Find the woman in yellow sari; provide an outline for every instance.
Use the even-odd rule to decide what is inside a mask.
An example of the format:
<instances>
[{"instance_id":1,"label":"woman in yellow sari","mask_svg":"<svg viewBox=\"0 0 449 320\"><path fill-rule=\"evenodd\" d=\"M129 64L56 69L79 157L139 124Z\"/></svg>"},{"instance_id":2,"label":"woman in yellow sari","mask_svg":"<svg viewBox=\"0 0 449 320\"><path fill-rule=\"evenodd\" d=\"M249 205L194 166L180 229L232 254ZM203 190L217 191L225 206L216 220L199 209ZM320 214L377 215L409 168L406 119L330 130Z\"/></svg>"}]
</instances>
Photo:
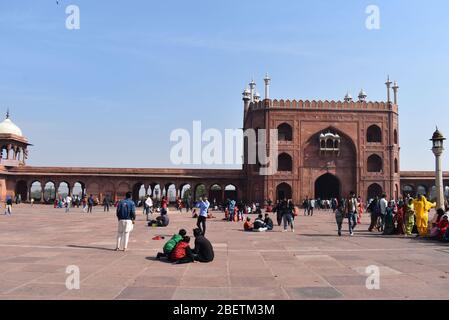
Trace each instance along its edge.
<instances>
[{"instance_id":1,"label":"woman in yellow sari","mask_svg":"<svg viewBox=\"0 0 449 320\"><path fill-rule=\"evenodd\" d=\"M419 195L418 198L413 201L414 209L416 216L416 224L418 229L419 235L419 236L423 237L427 236L428 232L428 222L429 218L428 213L429 215L429 210L436 207L436 204L431 202L427 201L426 197L422 195Z\"/></svg>"}]
</instances>

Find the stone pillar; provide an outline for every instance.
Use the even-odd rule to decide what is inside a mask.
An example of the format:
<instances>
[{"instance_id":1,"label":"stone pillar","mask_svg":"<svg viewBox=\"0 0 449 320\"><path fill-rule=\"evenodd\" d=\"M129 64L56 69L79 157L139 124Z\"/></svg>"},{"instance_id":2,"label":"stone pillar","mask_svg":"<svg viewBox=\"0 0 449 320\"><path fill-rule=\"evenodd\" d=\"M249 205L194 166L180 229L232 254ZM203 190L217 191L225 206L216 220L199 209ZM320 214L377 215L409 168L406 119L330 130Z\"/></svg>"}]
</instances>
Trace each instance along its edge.
<instances>
[{"instance_id":1,"label":"stone pillar","mask_svg":"<svg viewBox=\"0 0 449 320\"><path fill-rule=\"evenodd\" d=\"M441 154L436 154L435 159L436 157L436 187L437 205L437 209L445 209L444 192L443 174L442 165L442 161Z\"/></svg>"},{"instance_id":2,"label":"stone pillar","mask_svg":"<svg viewBox=\"0 0 449 320\"><path fill-rule=\"evenodd\" d=\"M225 204L226 204L227 199L225 197L225 189L223 186L221 190L222 192L222 203Z\"/></svg>"}]
</instances>

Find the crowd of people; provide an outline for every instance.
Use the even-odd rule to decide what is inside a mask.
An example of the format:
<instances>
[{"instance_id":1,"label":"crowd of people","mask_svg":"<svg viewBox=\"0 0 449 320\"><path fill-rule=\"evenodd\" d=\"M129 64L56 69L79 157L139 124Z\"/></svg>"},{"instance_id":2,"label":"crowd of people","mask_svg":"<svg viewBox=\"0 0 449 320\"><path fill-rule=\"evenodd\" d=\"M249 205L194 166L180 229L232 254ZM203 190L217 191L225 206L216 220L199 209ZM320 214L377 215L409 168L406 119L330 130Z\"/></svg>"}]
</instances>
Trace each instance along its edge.
<instances>
[{"instance_id":1,"label":"crowd of people","mask_svg":"<svg viewBox=\"0 0 449 320\"><path fill-rule=\"evenodd\" d=\"M347 199L331 199L331 208L334 212L337 225L338 235L342 236L342 228L344 220L347 219L348 223L349 234L353 237L355 228L361 223L362 215L365 212L370 214L370 223L368 231L381 233L384 235L399 235L410 236L415 233L417 237L422 237L436 239L443 241L449 241L449 208L443 209L439 208L431 220L429 220L429 211L437 205L427 200L425 196L420 194L415 198L408 195L398 200L388 200L386 193L369 200L366 205L362 202L360 197L357 197L353 191Z\"/></svg>"},{"instance_id":2,"label":"crowd of people","mask_svg":"<svg viewBox=\"0 0 449 320\"><path fill-rule=\"evenodd\" d=\"M82 211L86 213L92 213L94 205L98 204L99 202L98 198L94 198L92 194L88 197L86 196L80 196L78 195L72 196L68 194L64 197L61 196L54 200L53 204L54 208L65 208L65 213L69 213L71 208L78 208L82 207ZM32 200L31 205L35 204Z\"/></svg>"},{"instance_id":3,"label":"crowd of people","mask_svg":"<svg viewBox=\"0 0 449 320\"><path fill-rule=\"evenodd\" d=\"M207 213L210 205L206 197L197 201L197 208L201 211L197 223L198 228L193 229L193 235L195 239L195 245L193 249L190 246L191 239L187 234L186 230L182 229L169 240L163 247L163 252L158 253L156 257L158 259L166 258L169 261L177 264L190 263L196 261L206 263L213 261L214 257L213 247L209 240L205 237ZM132 195L129 191L124 199L118 203L116 212L118 221L118 227L116 251L126 251L129 243L129 236L134 227L136 216L136 203L131 199ZM161 202L160 215L156 220L150 221L148 225L153 225L159 227L164 227L168 226L168 201L165 196ZM144 213L149 214L153 208L150 201L146 202L149 208L144 207Z\"/></svg>"},{"instance_id":4,"label":"crowd of people","mask_svg":"<svg viewBox=\"0 0 449 320\"><path fill-rule=\"evenodd\" d=\"M163 252L159 252L156 257L158 259L166 258L167 260L176 264L180 264L189 263L197 261L203 263L208 263L214 261L214 252L213 247L209 240L204 236L202 230L198 228L193 230L193 235L195 239L193 250L190 246L190 241L191 239L187 234L186 230L182 229L169 240L163 247Z\"/></svg>"},{"instance_id":5,"label":"crowd of people","mask_svg":"<svg viewBox=\"0 0 449 320\"><path fill-rule=\"evenodd\" d=\"M380 198L375 198L370 201L367 211L371 213L371 223L369 229L371 232L375 230L386 235L401 235L410 236L415 233L419 237L426 237L436 239L443 241L449 241L449 234L447 231L449 224L449 208L438 208L432 219L429 219L429 211L436 207L436 203L429 202L425 196L420 194L415 199L409 195L396 201L392 200L388 201L387 197L384 193Z\"/></svg>"}]
</instances>

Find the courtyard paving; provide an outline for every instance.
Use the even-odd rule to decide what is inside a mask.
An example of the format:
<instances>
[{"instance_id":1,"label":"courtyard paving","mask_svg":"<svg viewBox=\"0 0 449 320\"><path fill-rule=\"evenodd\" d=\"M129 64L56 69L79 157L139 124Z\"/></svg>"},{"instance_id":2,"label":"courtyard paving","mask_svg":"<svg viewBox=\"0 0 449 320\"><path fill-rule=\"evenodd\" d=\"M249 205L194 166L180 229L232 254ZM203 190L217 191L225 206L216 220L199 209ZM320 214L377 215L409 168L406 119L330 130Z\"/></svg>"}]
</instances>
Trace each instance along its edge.
<instances>
[{"instance_id":1,"label":"courtyard paving","mask_svg":"<svg viewBox=\"0 0 449 320\"><path fill-rule=\"evenodd\" d=\"M313 217L298 217L296 221L296 233L284 233L277 227L271 233L244 233L241 224L223 222L221 213L213 213L218 217L208 221L207 236L215 246L216 260L210 264L173 265L153 259L165 242L152 240L155 235L169 237L181 228L191 231L196 221L188 214L170 213L171 225L164 229L148 228L140 211L130 242L129 252L114 252L115 243L116 221L114 212L103 213L101 208L95 208L92 215L82 213L80 209L73 209L66 215L63 209L36 205L32 208L25 204L14 207L14 216L0 215L0 299L189 299L229 299L238 300L263 299L449 299L449 246L436 242L399 237L385 237L367 232L369 216L365 216L354 237L337 237L333 214L318 211ZM70 264L80 267L80 290L68 290L65 284L67 276L66 269ZM378 266L380 271L380 290L366 289L366 268L372 265Z\"/></svg>"}]
</instances>

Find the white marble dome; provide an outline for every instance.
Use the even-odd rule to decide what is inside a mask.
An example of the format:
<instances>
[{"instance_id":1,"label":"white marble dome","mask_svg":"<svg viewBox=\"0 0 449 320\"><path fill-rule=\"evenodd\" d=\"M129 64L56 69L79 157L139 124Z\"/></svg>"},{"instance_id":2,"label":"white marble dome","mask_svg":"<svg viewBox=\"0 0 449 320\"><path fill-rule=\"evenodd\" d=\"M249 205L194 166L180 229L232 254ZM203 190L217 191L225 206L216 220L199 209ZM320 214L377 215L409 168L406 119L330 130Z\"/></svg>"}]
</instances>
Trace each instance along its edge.
<instances>
[{"instance_id":1,"label":"white marble dome","mask_svg":"<svg viewBox=\"0 0 449 320\"><path fill-rule=\"evenodd\" d=\"M0 134L11 134L19 136L23 136L21 129L10 120L9 117L4 120L4 121L0 123Z\"/></svg>"}]
</instances>

